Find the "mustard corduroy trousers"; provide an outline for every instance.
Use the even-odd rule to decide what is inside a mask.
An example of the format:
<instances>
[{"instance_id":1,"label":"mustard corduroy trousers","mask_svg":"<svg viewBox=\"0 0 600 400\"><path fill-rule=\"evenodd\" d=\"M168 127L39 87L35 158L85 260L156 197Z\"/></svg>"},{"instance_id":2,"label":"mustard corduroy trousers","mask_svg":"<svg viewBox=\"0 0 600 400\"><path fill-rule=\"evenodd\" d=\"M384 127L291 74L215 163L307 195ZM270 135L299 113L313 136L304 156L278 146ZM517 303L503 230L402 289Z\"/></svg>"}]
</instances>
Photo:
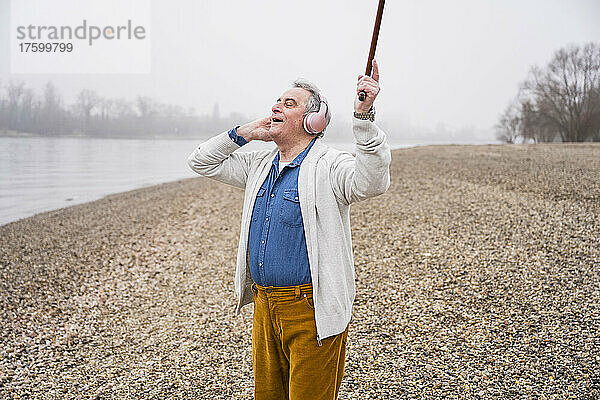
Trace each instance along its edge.
<instances>
[{"instance_id":1,"label":"mustard corduroy trousers","mask_svg":"<svg viewBox=\"0 0 600 400\"><path fill-rule=\"evenodd\" d=\"M263 287L253 282L252 287L254 295L254 311L252 333L252 351L255 382L255 400L336 400L343 377L348 329L341 333L321 340L321 346L317 341L311 284L282 287Z\"/></svg>"}]
</instances>

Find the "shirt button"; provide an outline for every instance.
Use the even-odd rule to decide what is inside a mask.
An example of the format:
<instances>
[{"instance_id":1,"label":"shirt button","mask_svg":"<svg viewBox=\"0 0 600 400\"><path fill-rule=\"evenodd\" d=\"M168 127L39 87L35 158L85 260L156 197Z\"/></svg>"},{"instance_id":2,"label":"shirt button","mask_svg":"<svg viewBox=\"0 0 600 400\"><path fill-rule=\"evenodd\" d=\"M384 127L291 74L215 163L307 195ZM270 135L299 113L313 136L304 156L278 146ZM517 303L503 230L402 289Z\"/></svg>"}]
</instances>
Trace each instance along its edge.
<instances>
[{"instance_id":1,"label":"shirt button","mask_svg":"<svg viewBox=\"0 0 600 400\"><path fill-rule=\"evenodd\" d=\"M262 266L262 262L261 263L260 261L259 266Z\"/></svg>"},{"instance_id":2,"label":"shirt button","mask_svg":"<svg viewBox=\"0 0 600 400\"><path fill-rule=\"evenodd\" d=\"M295 197L295 200L298 200L298 197Z\"/></svg>"},{"instance_id":3,"label":"shirt button","mask_svg":"<svg viewBox=\"0 0 600 400\"><path fill-rule=\"evenodd\" d=\"M275 197L275 194L271 194L271 197Z\"/></svg>"},{"instance_id":4,"label":"shirt button","mask_svg":"<svg viewBox=\"0 0 600 400\"><path fill-rule=\"evenodd\" d=\"M265 242L263 239L262 243L264 244Z\"/></svg>"},{"instance_id":5,"label":"shirt button","mask_svg":"<svg viewBox=\"0 0 600 400\"><path fill-rule=\"evenodd\" d=\"M266 221L270 220L269 219L269 217L266 217Z\"/></svg>"}]
</instances>

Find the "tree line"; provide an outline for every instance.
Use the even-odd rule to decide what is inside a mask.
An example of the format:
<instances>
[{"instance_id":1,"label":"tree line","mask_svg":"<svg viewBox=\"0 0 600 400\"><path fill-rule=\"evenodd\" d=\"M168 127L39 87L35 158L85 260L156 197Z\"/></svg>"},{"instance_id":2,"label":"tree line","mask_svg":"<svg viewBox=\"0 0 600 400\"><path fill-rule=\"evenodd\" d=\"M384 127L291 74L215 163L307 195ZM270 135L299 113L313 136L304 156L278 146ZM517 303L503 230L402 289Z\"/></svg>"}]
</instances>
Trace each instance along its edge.
<instances>
[{"instance_id":1,"label":"tree line","mask_svg":"<svg viewBox=\"0 0 600 400\"><path fill-rule=\"evenodd\" d=\"M238 113L232 113L227 117L220 117L217 103L211 112L200 116L191 108L187 110L180 106L164 104L145 96L137 96L133 102L120 98L106 98L92 90L84 89L79 92L73 104L65 105L60 94L52 82L48 82L39 95L32 89L25 86L24 81L10 81L0 87L0 131L22 132L44 136L55 136L118 137L135 137L139 138L150 137L191 138L226 130L248 118Z\"/></svg>"},{"instance_id":2,"label":"tree line","mask_svg":"<svg viewBox=\"0 0 600 400\"><path fill-rule=\"evenodd\" d=\"M571 45L556 51L550 62L543 68L535 66L531 69L528 77L520 86L517 96L510 103L500 117L496 127L497 138L507 143L524 142L581 142L600 141L600 46L596 43L589 43L583 46Z\"/></svg>"}]
</instances>

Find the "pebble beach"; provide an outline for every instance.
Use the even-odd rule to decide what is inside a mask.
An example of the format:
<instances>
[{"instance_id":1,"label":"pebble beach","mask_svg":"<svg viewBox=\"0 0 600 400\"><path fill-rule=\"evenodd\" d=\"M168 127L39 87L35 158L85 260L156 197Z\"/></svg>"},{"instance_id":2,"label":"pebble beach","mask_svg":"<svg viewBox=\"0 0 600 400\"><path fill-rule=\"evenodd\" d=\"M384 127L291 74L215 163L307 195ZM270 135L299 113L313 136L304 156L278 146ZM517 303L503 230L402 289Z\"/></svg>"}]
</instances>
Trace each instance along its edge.
<instances>
[{"instance_id":1,"label":"pebble beach","mask_svg":"<svg viewBox=\"0 0 600 400\"><path fill-rule=\"evenodd\" d=\"M385 194L351 206L351 217L357 293L349 330L346 367L339 399L600 399L600 144L493 145L438 145L393 150L390 189ZM234 316L235 299L233 281L244 191L201 176L107 196L99 200L44 213L0 226L0 399L253 399L251 346L252 305L244 307L241 316Z\"/></svg>"}]
</instances>

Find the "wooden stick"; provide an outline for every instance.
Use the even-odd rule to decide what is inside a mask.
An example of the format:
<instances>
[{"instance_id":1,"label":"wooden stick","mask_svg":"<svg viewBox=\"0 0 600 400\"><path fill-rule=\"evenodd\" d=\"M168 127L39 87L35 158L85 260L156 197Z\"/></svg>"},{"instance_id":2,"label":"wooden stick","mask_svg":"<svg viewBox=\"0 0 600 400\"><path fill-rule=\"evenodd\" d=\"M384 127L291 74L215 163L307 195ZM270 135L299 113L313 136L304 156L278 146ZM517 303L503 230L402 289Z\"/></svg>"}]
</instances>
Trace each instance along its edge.
<instances>
[{"instance_id":1,"label":"wooden stick","mask_svg":"<svg viewBox=\"0 0 600 400\"><path fill-rule=\"evenodd\" d=\"M374 58L378 39L381 23L384 6L385 0L379 0L379 3L375 23L371 44L369 55L367 63L365 75L370 76L372 71L372 62ZM366 92L362 91L359 94L359 100L363 102L366 98Z\"/></svg>"}]
</instances>

